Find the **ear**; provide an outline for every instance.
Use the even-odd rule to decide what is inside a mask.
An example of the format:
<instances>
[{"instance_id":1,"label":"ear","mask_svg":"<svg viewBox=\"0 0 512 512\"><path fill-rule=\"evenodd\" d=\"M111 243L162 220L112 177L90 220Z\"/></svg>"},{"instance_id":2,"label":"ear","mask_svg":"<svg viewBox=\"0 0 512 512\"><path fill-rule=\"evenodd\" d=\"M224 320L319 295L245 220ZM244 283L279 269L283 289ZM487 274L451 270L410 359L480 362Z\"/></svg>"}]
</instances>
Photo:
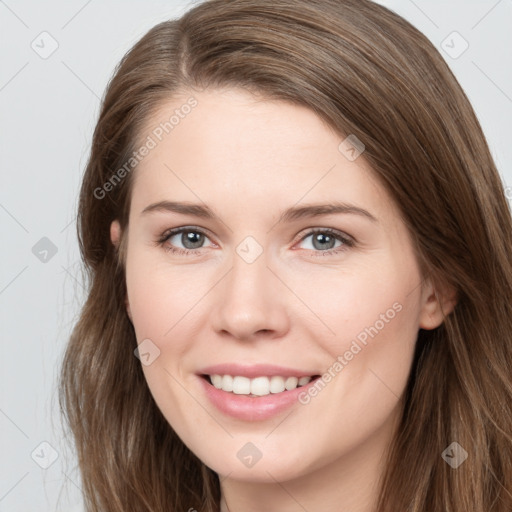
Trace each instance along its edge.
<instances>
[{"instance_id":1,"label":"ear","mask_svg":"<svg viewBox=\"0 0 512 512\"><path fill-rule=\"evenodd\" d=\"M111 224L110 229L110 238L113 245L114 245L118 250L121 236L121 228L120 224L118 220L114 220ZM133 324L133 321L129 301L127 295L125 298L125 304L128 316Z\"/></svg>"},{"instance_id":2,"label":"ear","mask_svg":"<svg viewBox=\"0 0 512 512\"><path fill-rule=\"evenodd\" d=\"M133 320L131 311L130 306L128 299L128 298L126 295L125 302L125 303L127 314L129 318L133 325Z\"/></svg>"},{"instance_id":3,"label":"ear","mask_svg":"<svg viewBox=\"0 0 512 512\"><path fill-rule=\"evenodd\" d=\"M419 320L419 327L423 329L430 330L434 329L440 326L448 315L453 311L457 303L457 294L455 289L448 285L436 288L430 280L426 280L423 289L421 298L422 302Z\"/></svg>"},{"instance_id":4,"label":"ear","mask_svg":"<svg viewBox=\"0 0 512 512\"><path fill-rule=\"evenodd\" d=\"M110 229L110 237L111 241L116 248L118 248L121 234L121 228L120 224L118 220L114 220L111 224Z\"/></svg>"}]
</instances>

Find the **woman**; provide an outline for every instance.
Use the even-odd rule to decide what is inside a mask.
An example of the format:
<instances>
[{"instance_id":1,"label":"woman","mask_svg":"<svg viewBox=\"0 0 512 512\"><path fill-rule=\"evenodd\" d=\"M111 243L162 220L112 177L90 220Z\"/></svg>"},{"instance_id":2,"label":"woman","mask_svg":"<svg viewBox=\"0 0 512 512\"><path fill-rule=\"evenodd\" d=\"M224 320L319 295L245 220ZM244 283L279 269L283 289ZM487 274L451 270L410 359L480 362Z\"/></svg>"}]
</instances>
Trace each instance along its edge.
<instances>
[{"instance_id":1,"label":"woman","mask_svg":"<svg viewBox=\"0 0 512 512\"><path fill-rule=\"evenodd\" d=\"M383 7L365 0L212 0L197 5L181 18L154 26L122 60L106 92L80 194L78 225L79 244L90 279L89 294L66 351L61 376L61 404L76 442L88 511L256 511L341 510L353 512L512 511L512 267L512 222L502 185L479 124L464 92L433 45L405 20Z\"/></svg>"}]
</instances>

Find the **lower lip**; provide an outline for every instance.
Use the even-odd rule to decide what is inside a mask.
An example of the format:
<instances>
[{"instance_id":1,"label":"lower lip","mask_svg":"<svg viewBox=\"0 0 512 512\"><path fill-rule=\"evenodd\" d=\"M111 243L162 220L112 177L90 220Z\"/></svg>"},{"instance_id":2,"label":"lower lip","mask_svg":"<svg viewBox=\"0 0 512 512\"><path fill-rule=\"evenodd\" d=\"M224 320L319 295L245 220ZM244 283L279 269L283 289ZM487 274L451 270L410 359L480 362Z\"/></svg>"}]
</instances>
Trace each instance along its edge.
<instances>
[{"instance_id":1,"label":"lower lip","mask_svg":"<svg viewBox=\"0 0 512 512\"><path fill-rule=\"evenodd\" d=\"M223 413L232 417L246 421L261 421L272 417L282 412L298 402L298 396L315 383L317 379L314 379L307 384L289 391L285 391L278 393L255 397L251 397L246 395L239 395L232 392L228 392L218 389L211 384L204 377L198 377L201 381L207 396L214 406Z\"/></svg>"}]
</instances>

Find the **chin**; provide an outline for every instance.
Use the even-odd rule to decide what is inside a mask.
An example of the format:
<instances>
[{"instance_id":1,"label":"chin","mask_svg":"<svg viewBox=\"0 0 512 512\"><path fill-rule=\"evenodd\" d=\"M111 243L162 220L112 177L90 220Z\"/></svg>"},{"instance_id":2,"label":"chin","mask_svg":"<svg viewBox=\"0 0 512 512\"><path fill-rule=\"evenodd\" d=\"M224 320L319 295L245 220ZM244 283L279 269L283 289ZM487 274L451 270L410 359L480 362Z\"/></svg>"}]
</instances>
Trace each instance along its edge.
<instances>
[{"instance_id":1,"label":"chin","mask_svg":"<svg viewBox=\"0 0 512 512\"><path fill-rule=\"evenodd\" d=\"M236 442L234 448L221 447L218 452L196 452L197 456L211 469L216 472L219 476L240 481L266 483L275 483L276 480L282 482L298 478L313 470L314 464L309 464L302 453L291 453L292 450L286 450L286 441L280 443L281 450L277 451L268 447L261 450L256 449L257 440L253 445L245 439L242 443Z\"/></svg>"}]
</instances>

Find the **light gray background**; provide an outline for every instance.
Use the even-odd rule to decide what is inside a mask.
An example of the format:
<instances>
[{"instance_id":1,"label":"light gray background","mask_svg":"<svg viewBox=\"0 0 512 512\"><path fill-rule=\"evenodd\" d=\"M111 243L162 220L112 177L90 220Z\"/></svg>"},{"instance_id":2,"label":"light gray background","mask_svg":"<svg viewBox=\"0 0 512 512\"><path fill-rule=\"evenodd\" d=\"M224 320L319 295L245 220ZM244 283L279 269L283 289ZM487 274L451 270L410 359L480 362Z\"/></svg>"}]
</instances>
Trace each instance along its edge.
<instances>
[{"instance_id":1,"label":"light gray background","mask_svg":"<svg viewBox=\"0 0 512 512\"><path fill-rule=\"evenodd\" d=\"M64 347L83 298L78 248L75 232L76 199L103 91L115 66L122 56L147 30L160 21L180 15L193 3L184 1L56 0L49 2L0 0L1 64L0 68L1 148L0 231L2 243L0 274L1 353L0 362L0 512L80 511L80 484L72 448L63 438L56 391L57 371ZM381 0L383 4L401 14L430 38L448 62L471 100L485 132L505 185L512 185L512 0L468 0L446 1L408 0ZM35 253L46 236L58 251L54 254ZM470 46L459 56L465 42L452 32L457 31ZM51 56L44 55L57 43L58 47ZM41 468L49 463L57 453L59 457L46 469ZM512 199L512 187L506 192Z\"/></svg>"}]
</instances>

